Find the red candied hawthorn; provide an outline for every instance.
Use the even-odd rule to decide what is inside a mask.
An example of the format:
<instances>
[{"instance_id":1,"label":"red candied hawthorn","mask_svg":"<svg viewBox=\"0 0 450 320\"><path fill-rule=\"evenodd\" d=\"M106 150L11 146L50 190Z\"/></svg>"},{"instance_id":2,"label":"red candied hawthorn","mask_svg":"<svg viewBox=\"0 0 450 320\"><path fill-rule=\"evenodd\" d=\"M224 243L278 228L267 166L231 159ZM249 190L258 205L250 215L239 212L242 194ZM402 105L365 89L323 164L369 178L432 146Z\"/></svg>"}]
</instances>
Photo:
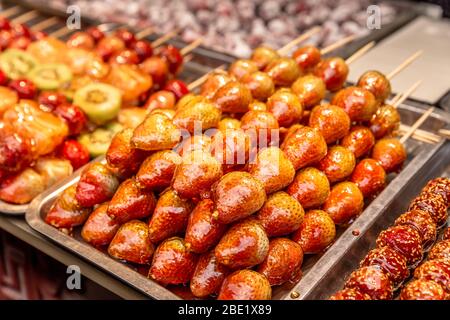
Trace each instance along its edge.
<instances>
[{"instance_id":1,"label":"red candied hawthorn","mask_svg":"<svg viewBox=\"0 0 450 320\"><path fill-rule=\"evenodd\" d=\"M447 259L436 259L434 260L426 261L415 270L414 275L415 279L420 279L431 280L441 285L445 289L447 293L450 293L450 261Z\"/></svg>"},{"instance_id":2,"label":"red candied hawthorn","mask_svg":"<svg viewBox=\"0 0 450 320\"><path fill-rule=\"evenodd\" d=\"M386 274L379 267L373 266L367 266L359 269L353 272L350 276L345 285L345 288L353 288L359 290L359 291L368 295L375 300L388 300L392 299L393 295L393 287L391 282Z\"/></svg>"},{"instance_id":3,"label":"red candied hawthorn","mask_svg":"<svg viewBox=\"0 0 450 320\"><path fill-rule=\"evenodd\" d=\"M436 178L428 182L424 189L423 188L422 193L436 193L442 195L446 201L446 205L448 206L449 205L450 197L450 178L440 177L441 178Z\"/></svg>"},{"instance_id":4,"label":"red candied hawthorn","mask_svg":"<svg viewBox=\"0 0 450 320\"><path fill-rule=\"evenodd\" d=\"M331 296L330 295L329 300L371 300L370 296L364 293L363 293L356 289L352 288L346 288L337 292Z\"/></svg>"},{"instance_id":5,"label":"red candied hawthorn","mask_svg":"<svg viewBox=\"0 0 450 320\"><path fill-rule=\"evenodd\" d=\"M376 241L377 247L380 248L386 246L388 246L404 256L407 260L408 266L413 266L419 262L423 258L422 240L420 235L413 227L406 225L398 225L389 228L381 232L378 237Z\"/></svg>"},{"instance_id":6,"label":"red candied hawthorn","mask_svg":"<svg viewBox=\"0 0 450 320\"><path fill-rule=\"evenodd\" d=\"M432 245L436 239L437 234L436 225L431 216L427 212L420 210L413 210L403 214L395 220L395 225L408 225L413 227L418 231L422 238L422 245L424 249L428 249Z\"/></svg>"},{"instance_id":7,"label":"red candied hawthorn","mask_svg":"<svg viewBox=\"0 0 450 320\"><path fill-rule=\"evenodd\" d=\"M99 162L95 162L85 168L81 174L80 179L77 185L75 197L80 204L85 207L90 207L104 202L110 199L114 194L119 185L119 182L112 172L106 166Z\"/></svg>"},{"instance_id":8,"label":"red candied hawthorn","mask_svg":"<svg viewBox=\"0 0 450 320\"><path fill-rule=\"evenodd\" d=\"M428 255L428 259L430 260L443 258L444 259L450 259L450 240L442 240L433 246Z\"/></svg>"},{"instance_id":9,"label":"red candied hawthorn","mask_svg":"<svg viewBox=\"0 0 450 320\"><path fill-rule=\"evenodd\" d=\"M433 281L421 279L415 280L408 283L402 290L400 296L400 300L447 300L448 296L445 291L440 285Z\"/></svg>"},{"instance_id":10,"label":"red candied hawthorn","mask_svg":"<svg viewBox=\"0 0 450 320\"><path fill-rule=\"evenodd\" d=\"M394 250L389 247L383 247L374 249L369 252L359 266L363 267L372 265L380 267L390 279L395 287L396 287L406 279L409 275L406 258Z\"/></svg>"},{"instance_id":11,"label":"red candied hawthorn","mask_svg":"<svg viewBox=\"0 0 450 320\"><path fill-rule=\"evenodd\" d=\"M417 209L425 211L429 213L437 225L437 226L441 226L446 222L447 218L447 210L446 201L441 194L421 194L412 201L409 207L409 210L413 210Z\"/></svg>"},{"instance_id":12,"label":"red candied hawthorn","mask_svg":"<svg viewBox=\"0 0 450 320\"><path fill-rule=\"evenodd\" d=\"M443 238L441 239L446 240L450 240L450 227L446 229L443 234Z\"/></svg>"}]
</instances>

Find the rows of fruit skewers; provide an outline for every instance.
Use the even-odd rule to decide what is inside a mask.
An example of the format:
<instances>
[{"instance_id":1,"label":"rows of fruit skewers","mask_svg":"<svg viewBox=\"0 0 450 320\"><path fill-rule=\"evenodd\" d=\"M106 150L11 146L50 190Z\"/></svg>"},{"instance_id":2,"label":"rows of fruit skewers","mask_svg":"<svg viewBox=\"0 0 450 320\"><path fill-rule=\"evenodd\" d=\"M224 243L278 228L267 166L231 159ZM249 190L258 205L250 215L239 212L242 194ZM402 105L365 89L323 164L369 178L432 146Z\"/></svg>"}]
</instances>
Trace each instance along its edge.
<instances>
[{"instance_id":1,"label":"rows of fruit skewers","mask_svg":"<svg viewBox=\"0 0 450 320\"><path fill-rule=\"evenodd\" d=\"M351 274L347 280L344 289L334 294L330 299L337 300L384 300L393 299L396 290L400 288L412 272L415 278L400 289L399 299L404 300L447 300L450 292L450 228L446 229L441 240L435 244L439 229L446 223L448 216L447 212L450 198L450 179L442 177L430 180L418 197L412 200L407 211L398 217L393 226L381 232L376 241L376 248L370 251L361 262L360 267ZM426 261L417 267L424 257L424 253L429 250Z\"/></svg>"},{"instance_id":2,"label":"rows of fruit skewers","mask_svg":"<svg viewBox=\"0 0 450 320\"><path fill-rule=\"evenodd\" d=\"M189 284L193 296L203 298L218 295L219 299L266 299L271 297L271 287L300 279L303 255L321 252L334 241L337 225L347 225L360 214L364 205L364 197L371 198L381 191L386 183L386 174L400 169L406 158L405 148L397 139L391 138L399 124L399 118L389 117L389 123L381 122L384 132L376 143L372 131L363 125L384 114L376 114L390 91L389 78L379 73L365 74L359 86L341 89L330 104L316 105L308 117L304 117L304 101L290 87L305 74L294 59L282 57L274 50L258 48L250 60L239 60L231 66L229 73L217 72L210 74L203 84L199 95L187 94L176 103L168 103L164 93L158 92L150 104L155 108L138 127L121 131L114 138L106 155L106 163L94 163L85 168L78 182L62 193L46 216L46 222L68 233L75 227L82 225L82 238L96 247L106 247L112 257L132 263L150 266L148 277L164 285ZM313 67L314 81L333 91L342 88L347 75L346 63L336 59L322 59ZM402 139L407 139L431 113L431 108ZM179 134L182 130L194 135L182 142ZM395 107L406 95L396 100L389 115L396 112ZM201 132L195 132L196 122L202 125ZM218 129L209 136L205 131L212 128ZM363 79L375 79L376 86ZM395 73L412 61L408 59ZM364 159L370 153L374 159ZM242 154L244 162L237 162Z\"/></svg>"}]
</instances>

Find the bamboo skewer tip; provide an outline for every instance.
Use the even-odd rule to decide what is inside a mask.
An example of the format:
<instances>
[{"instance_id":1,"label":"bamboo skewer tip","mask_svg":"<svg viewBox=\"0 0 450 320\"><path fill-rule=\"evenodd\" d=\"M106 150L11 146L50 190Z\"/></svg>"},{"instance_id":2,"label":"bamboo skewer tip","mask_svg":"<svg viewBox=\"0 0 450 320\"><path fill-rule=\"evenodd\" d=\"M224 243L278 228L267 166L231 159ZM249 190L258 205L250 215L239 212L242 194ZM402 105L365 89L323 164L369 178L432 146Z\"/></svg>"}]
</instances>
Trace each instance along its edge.
<instances>
[{"instance_id":1,"label":"bamboo skewer tip","mask_svg":"<svg viewBox=\"0 0 450 320\"><path fill-rule=\"evenodd\" d=\"M399 140L402 144L406 142L414 133L427 119L433 112L434 111L434 107L430 107L409 129Z\"/></svg>"},{"instance_id":2,"label":"bamboo skewer tip","mask_svg":"<svg viewBox=\"0 0 450 320\"><path fill-rule=\"evenodd\" d=\"M420 85L422 82L422 80L418 80L420 81L415 82L412 86L403 93L401 94L397 94L396 97L393 98L397 100L394 102L392 102L392 106L393 106L396 108L404 102Z\"/></svg>"},{"instance_id":3,"label":"bamboo skewer tip","mask_svg":"<svg viewBox=\"0 0 450 320\"><path fill-rule=\"evenodd\" d=\"M348 65L352 63L364 55L375 45L375 41L371 41L359 49L349 57L345 61Z\"/></svg>"},{"instance_id":4,"label":"bamboo skewer tip","mask_svg":"<svg viewBox=\"0 0 450 320\"><path fill-rule=\"evenodd\" d=\"M321 50L321 54L324 55L330 52L335 50L335 49L339 48L352 41L356 38L356 35L350 35L335 42L326 47Z\"/></svg>"},{"instance_id":5,"label":"bamboo skewer tip","mask_svg":"<svg viewBox=\"0 0 450 320\"><path fill-rule=\"evenodd\" d=\"M389 80L390 80L403 70L418 58L423 54L423 50L419 50L406 59L398 66L393 70L385 77Z\"/></svg>"},{"instance_id":6,"label":"bamboo skewer tip","mask_svg":"<svg viewBox=\"0 0 450 320\"><path fill-rule=\"evenodd\" d=\"M277 50L277 51L280 55L284 55L288 53L291 49L299 44L304 41L305 41L315 34L319 32L322 28L318 26L315 26L301 35L291 41L283 46L283 47Z\"/></svg>"},{"instance_id":7,"label":"bamboo skewer tip","mask_svg":"<svg viewBox=\"0 0 450 320\"><path fill-rule=\"evenodd\" d=\"M183 56L187 55L189 53L198 47L203 43L203 38L198 38L186 46L181 49L180 50L180 54Z\"/></svg>"}]
</instances>

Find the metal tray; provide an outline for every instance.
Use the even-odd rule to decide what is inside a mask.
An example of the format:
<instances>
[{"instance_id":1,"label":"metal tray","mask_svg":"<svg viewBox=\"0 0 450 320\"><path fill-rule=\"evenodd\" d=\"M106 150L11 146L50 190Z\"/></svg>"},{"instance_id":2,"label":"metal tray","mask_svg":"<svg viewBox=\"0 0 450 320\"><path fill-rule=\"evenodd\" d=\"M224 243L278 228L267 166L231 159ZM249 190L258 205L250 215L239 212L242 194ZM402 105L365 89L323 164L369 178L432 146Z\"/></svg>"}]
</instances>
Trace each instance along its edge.
<instances>
[{"instance_id":1,"label":"metal tray","mask_svg":"<svg viewBox=\"0 0 450 320\"><path fill-rule=\"evenodd\" d=\"M368 217L367 215L362 219L357 220L328 251L317 264L316 271L303 279L299 284L302 298L310 300L317 299L326 299L335 292L343 288L344 284L350 273L358 268L360 262L371 249L375 247L375 242L379 233L392 225L397 217L406 211L411 200L419 194L421 190L429 180L441 176L450 177L450 141L443 142L439 150L426 160L423 166L417 168L417 171L410 183L403 186L398 185L398 191L396 195L379 213L376 217ZM352 235L352 230L357 230L360 232L359 236ZM446 223L450 225L450 217Z\"/></svg>"},{"instance_id":2,"label":"metal tray","mask_svg":"<svg viewBox=\"0 0 450 320\"><path fill-rule=\"evenodd\" d=\"M409 182L417 178L418 172L424 169L425 164L433 157L444 144L444 140L436 144L427 144L411 139L406 142L409 156L405 167L399 175L389 177L391 180L386 189L371 203L367 206L363 213L349 229L338 231L338 239L323 256L309 256L305 257L303 269L305 277L294 287L288 285L274 288L273 293L273 299L290 299L298 294L298 298L305 299L316 287L316 283L328 272L339 257L339 253L344 252L352 245L355 237L351 235L351 231L356 228L363 230L365 225L372 223L382 215L386 208L398 198L398 193L408 186ZM26 213L26 220L31 227L64 247L82 257L153 298L158 299L171 299L175 297L173 293L145 277L138 272L130 272L130 265L118 262L104 253L84 242L79 235L79 228L75 230L74 237L69 236L48 225L44 221L45 216L55 200L64 189L78 181L79 176L78 172L60 184L51 188L33 200ZM450 123L450 114L437 110L428 119L422 128L432 131L445 127ZM424 111L424 107L403 105L399 108L404 124L412 124Z\"/></svg>"},{"instance_id":3,"label":"metal tray","mask_svg":"<svg viewBox=\"0 0 450 320\"><path fill-rule=\"evenodd\" d=\"M231 63L235 58L229 55L219 53L203 47L199 47L192 51L192 59L184 64L184 68L179 76L179 78L187 82L190 82L200 77L211 70L221 65ZM64 26L63 18L66 17L65 13L59 11L37 7L23 1L0 1L5 5L5 9L12 6L21 6L23 9L12 17L16 17L32 9L38 11L39 15L26 24L30 27L52 16L62 17L61 21L49 30L54 31ZM24 204L20 205L8 203L4 201L0 200L0 213L12 215L23 215L30 204ZM95 20L82 18L82 26L85 28L91 25L98 25ZM167 42L178 47L184 47L186 43L176 38ZM110 24L102 24L106 30L112 30L121 26L117 24L112 23ZM149 35L146 39L153 40L159 37L158 35ZM61 38L66 38L71 35L68 34Z\"/></svg>"}]
</instances>

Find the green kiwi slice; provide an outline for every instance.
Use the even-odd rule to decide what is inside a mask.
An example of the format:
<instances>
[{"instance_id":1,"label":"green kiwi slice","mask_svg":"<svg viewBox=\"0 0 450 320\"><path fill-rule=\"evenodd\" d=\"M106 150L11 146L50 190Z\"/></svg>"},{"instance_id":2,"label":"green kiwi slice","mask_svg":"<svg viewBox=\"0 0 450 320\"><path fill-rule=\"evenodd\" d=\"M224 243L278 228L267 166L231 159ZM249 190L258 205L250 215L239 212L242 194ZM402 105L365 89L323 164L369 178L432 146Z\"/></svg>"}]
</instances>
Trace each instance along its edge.
<instances>
[{"instance_id":1,"label":"green kiwi slice","mask_svg":"<svg viewBox=\"0 0 450 320\"><path fill-rule=\"evenodd\" d=\"M92 83L78 89L74 94L73 103L83 109L91 122L98 125L104 124L117 117L122 101L122 95L120 90L110 85L102 83Z\"/></svg>"},{"instance_id":2,"label":"green kiwi slice","mask_svg":"<svg viewBox=\"0 0 450 320\"><path fill-rule=\"evenodd\" d=\"M70 69L67 65L55 63L56 64L40 64L34 67L27 75L40 90L52 90L57 89L61 87L72 80L72 73Z\"/></svg>"},{"instance_id":3,"label":"green kiwi slice","mask_svg":"<svg viewBox=\"0 0 450 320\"><path fill-rule=\"evenodd\" d=\"M78 141L85 146L88 150L92 158L102 155L106 153L109 147L111 141L115 134L123 129L123 128L119 123L115 122L111 122L103 127L98 128L90 133L85 133L79 136Z\"/></svg>"},{"instance_id":4,"label":"green kiwi slice","mask_svg":"<svg viewBox=\"0 0 450 320\"><path fill-rule=\"evenodd\" d=\"M25 76L35 67L37 63L34 57L28 53L22 50L16 49L8 49L0 54L0 69L6 74L8 78L15 80L21 78Z\"/></svg>"}]
</instances>

